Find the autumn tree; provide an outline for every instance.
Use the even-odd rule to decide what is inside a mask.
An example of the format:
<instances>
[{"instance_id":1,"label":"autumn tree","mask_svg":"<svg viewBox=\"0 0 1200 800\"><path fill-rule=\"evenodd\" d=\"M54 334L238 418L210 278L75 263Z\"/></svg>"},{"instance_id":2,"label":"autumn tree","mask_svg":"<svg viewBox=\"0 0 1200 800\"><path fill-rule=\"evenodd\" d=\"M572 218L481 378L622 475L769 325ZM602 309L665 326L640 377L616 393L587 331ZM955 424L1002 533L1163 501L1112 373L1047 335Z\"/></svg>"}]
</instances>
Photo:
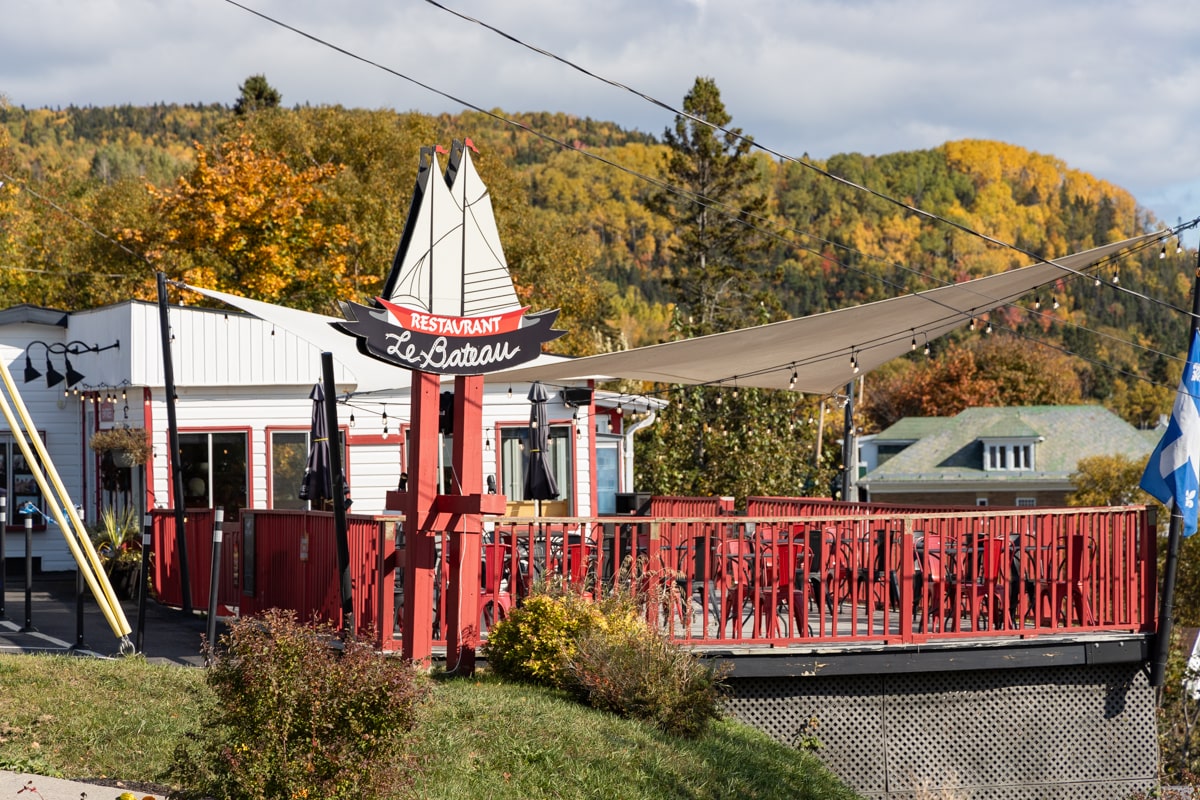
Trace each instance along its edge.
<instances>
[{"instance_id":1,"label":"autumn tree","mask_svg":"<svg viewBox=\"0 0 1200 800\"><path fill-rule=\"evenodd\" d=\"M156 225L146 229L126 229L124 240L137 247L172 276L193 284L303 309L328 311L328 304L340 296L346 285L346 250L351 239L347 225L323 223L322 205L326 202L323 186L337 171L332 165L316 165L296 172L277 155L256 149L253 137L243 134L218 146L215 151L197 143L195 168L167 190L147 187L156 204Z\"/></svg>"},{"instance_id":2,"label":"autumn tree","mask_svg":"<svg viewBox=\"0 0 1200 800\"><path fill-rule=\"evenodd\" d=\"M862 410L869 430L881 430L905 417L953 416L968 407L990 406L1054 405L1079 403L1082 396L1079 376L1073 359L1060 351L1035 345L1024 339L995 333L960 342L951 342L944 351L931 357L901 360L868 378L867 402Z\"/></svg>"},{"instance_id":3,"label":"autumn tree","mask_svg":"<svg viewBox=\"0 0 1200 800\"><path fill-rule=\"evenodd\" d=\"M1081 459L1070 476L1070 482L1075 488L1066 498L1068 505L1082 507L1126 505L1138 503L1156 502L1138 487L1146 465L1144 459L1133 459L1121 453L1110 455L1098 455Z\"/></svg>"}]
</instances>

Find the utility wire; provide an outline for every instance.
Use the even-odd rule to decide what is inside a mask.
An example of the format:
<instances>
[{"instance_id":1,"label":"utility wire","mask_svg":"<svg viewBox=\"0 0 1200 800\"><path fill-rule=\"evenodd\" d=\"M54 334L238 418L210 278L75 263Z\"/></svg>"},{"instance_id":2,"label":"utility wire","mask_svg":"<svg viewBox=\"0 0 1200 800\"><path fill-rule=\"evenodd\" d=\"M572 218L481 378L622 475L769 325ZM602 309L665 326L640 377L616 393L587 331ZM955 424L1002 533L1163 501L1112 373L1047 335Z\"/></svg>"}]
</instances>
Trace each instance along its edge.
<instances>
[{"instance_id":1,"label":"utility wire","mask_svg":"<svg viewBox=\"0 0 1200 800\"><path fill-rule=\"evenodd\" d=\"M478 19L449 8L436 0L424 0L429 4L454 16L482 27L520 46L558 62L589 77L630 93L660 108L747 144L783 161L799 165L854 190L863 192L931 221L941 223L994 245L1017 252L1040 263L1052 264L1068 271L1079 273L1021 247L975 230L966 225L910 204L879 191L837 175L803 159L797 158L761 144L753 138L744 135L740 129L729 129L675 107L648 94L589 70L568 59L526 42L517 37ZM1161 302L1115 284L1112 288L1152 302ZM1192 316L1191 312L1163 302L1169 307ZM1189 228L1200 222L1199 218L1176 230ZM1164 231L1163 238L1175 235L1178 231Z\"/></svg>"},{"instance_id":2,"label":"utility wire","mask_svg":"<svg viewBox=\"0 0 1200 800\"><path fill-rule=\"evenodd\" d=\"M474 104L429 85L394 69L367 58L310 33L245 5L235 0L226 0L227 3L270 23L292 32L322 46L333 50L344 55L397 77L456 103L504 124L517 128L543 140L557 145L564 150L572 150L584 156L635 177L661 189L689 199L695 203L723 212L750 228L771 236L779 237L771 231L745 221L744 216L748 216L760 221L769 223L768 219L751 215L741 215L740 210L693 192L683 190L666 182L638 172L623 165L589 151L579 149L548 134L537 131L522 122L506 118L502 115L487 110ZM829 179L858 191L862 191L901 207L911 212L935 222L941 222L999 247L1011 249L1041 263L1054 266L1077 277L1092 277L1087 273L1059 263L1055 261L1041 257L1024 249L984 234L931 212L920 209L867 187L859 185L828 172L811 164L757 144L754 139L745 137L738 131L730 131L723 127L713 125L709 122L684 112L641 92L630 89L626 86L598 76L579 67L572 62L539 48L533 48L522 42L515 37L472 18L451 11L444 6L430 0L425 0L435 6L477 24L481 24L514 42L520 43L522 47L528 47L543 55L559 61L591 76L629 91L660 107L704 125L738 138L745 140L759 149L782 160L797 163L804 167L812 169ZM1190 312L1166 302L1134 291L1113 283L1109 283L1110 287L1149 302L1167 307L1174 311L1189 314ZM861 272L865 275L899 289L908 291L898 284L891 282L886 278L869 273L844 264L839 261L839 265L847 269ZM1171 235L1177 235L1179 231L1192 227L1200 222L1199 217L1173 231L1164 230L1159 239L1164 240ZM905 266L893 264L896 269L904 270L927 279L931 277ZM784 228L795 234L802 236L811 236L804 231L789 227ZM833 242L827 242L831 245L838 246L852 252L859 252L847 247L838 245ZM1167 357L1174 357L1167 354L1161 354ZM793 247L796 243L788 241ZM873 258L863 253L864 257ZM980 306L986 305L982 302Z\"/></svg>"}]
</instances>

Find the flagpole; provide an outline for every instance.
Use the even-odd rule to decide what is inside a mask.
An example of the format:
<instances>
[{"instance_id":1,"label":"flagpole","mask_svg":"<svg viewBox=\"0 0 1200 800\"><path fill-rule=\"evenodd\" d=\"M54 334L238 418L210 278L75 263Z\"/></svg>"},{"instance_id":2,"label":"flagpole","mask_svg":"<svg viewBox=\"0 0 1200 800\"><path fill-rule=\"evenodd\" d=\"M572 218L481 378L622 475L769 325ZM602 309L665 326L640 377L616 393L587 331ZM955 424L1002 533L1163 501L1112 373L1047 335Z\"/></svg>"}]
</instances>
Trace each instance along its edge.
<instances>
[{"instance_id":1,"label":"flagpole","mask_svg":"<svg viewBox=\"0 0 1200 800\"><path fill-rule=\"evenodd\" d=\"M1178 502L1172 502L1168 533L1168 547L1163 569L1162 589L1160 595L1158 629L1155 641L1155 657L1151 665L1150 684L1155 687L1162 687L1169 654L1173 622L1172 617L1178 559L1180 547L1182 520ZM1200 325L1200 247L1197 251L1197 265L1194 276L1192 305L1187 348L1189 352Z\"/></svg>"}]
</instances>

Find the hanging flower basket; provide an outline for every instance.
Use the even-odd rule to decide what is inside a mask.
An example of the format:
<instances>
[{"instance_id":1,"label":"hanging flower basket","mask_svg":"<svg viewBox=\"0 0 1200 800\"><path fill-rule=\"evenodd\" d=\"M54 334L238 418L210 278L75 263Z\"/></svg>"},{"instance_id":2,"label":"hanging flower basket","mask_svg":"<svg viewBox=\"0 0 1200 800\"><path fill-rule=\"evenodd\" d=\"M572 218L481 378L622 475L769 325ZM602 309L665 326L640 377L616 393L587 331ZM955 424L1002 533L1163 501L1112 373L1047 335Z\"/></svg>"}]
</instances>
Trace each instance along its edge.
<instances>
[{"instance_id":1,"label":"hanging flower basket","mask_svg":"<svg viewBox=\"0 0 1200 800\"><path fill-rule=\"evenodd\" d=\"M114 465L120 467L128 467L144 464L148 459L151 449L145 429L122 427L99 431L93 435L89 443L92 450L99 454L111 453Z\"/></svg>"}]
</instances>

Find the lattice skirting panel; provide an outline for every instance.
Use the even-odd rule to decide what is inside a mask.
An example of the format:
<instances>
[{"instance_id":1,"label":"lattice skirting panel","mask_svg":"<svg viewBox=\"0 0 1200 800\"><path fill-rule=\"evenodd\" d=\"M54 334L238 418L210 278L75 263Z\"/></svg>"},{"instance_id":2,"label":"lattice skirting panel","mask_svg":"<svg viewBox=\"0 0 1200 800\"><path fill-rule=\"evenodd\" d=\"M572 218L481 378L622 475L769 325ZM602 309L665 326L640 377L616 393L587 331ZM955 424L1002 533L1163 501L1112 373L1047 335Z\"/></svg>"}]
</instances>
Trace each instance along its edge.
<instances>
[{"instance_id":1,"label":"lattice skirting panel","mask_svg":"<svg viewBox=\"0 0 1200 800\"><path fill-rule=\"evenodd\" d=\"M820 741L816 753L836 775L867 797L907 800L941 797L957 800L1127 800L1136 790L1150 791L1155 785L1158 758L1154 694L1142 665L1126 663L1045 668L816 677L749 678L732 680L727 709L740 720L793 747L806 741Z\"/></svg>"}]
</instances>

